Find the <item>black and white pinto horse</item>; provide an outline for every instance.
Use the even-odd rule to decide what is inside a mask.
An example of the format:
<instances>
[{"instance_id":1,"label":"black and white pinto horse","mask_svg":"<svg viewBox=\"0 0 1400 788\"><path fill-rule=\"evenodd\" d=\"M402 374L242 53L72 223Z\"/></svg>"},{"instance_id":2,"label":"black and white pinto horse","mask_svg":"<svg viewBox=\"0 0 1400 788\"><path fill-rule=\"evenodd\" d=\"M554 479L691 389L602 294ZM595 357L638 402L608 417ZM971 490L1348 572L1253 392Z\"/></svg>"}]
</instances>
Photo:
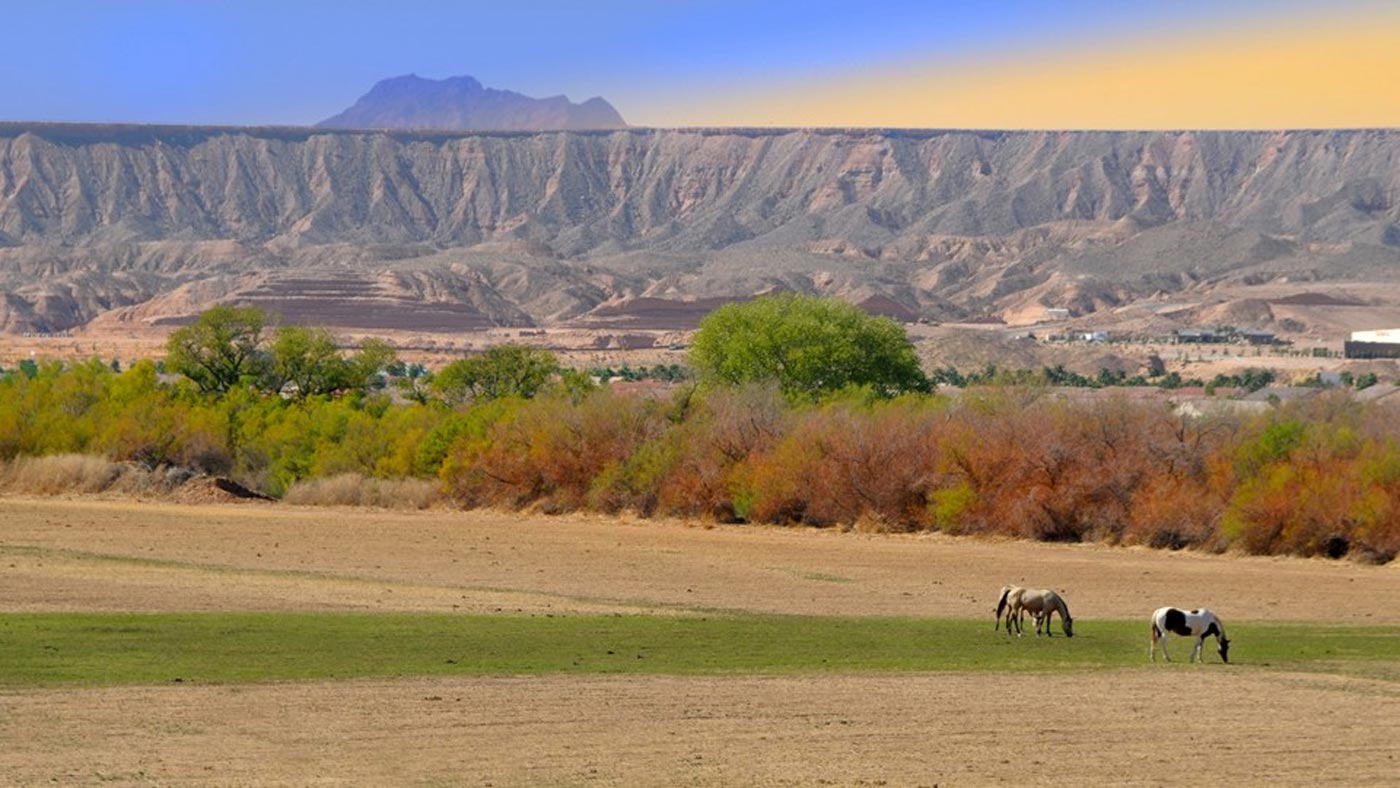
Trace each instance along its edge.
<instances>
[{"instance_id":1,"label":"black and white pinto horse","mask_svg":"<svg viewBox=\"0 0 1400 788\"><path fill-rule=\"evenodd\" d=\"M1218 617L1206 608L1186 611L1171 607L1164 607L1155 611L1152 616L1150 658L1155 662L1156 649L1160 642L1164 657L1171 662L1166 643L1169 634L1196 638L1190 661L1202 660L1201 653L1205 637L1216 636L1218 643L1218 650L1223 662L1228 663L1228 653L1230 642Z\"/></svg>"}]
</instances>

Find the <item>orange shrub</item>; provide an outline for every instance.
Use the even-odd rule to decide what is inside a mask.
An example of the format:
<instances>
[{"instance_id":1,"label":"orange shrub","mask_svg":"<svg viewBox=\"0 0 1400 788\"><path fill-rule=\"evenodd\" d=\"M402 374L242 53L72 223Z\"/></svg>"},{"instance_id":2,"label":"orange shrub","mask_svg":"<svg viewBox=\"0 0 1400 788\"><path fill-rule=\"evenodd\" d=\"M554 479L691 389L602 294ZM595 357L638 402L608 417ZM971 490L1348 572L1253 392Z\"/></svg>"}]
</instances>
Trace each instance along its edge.
<instances>
[{"instance_id":1,"label":"orange shrub","mask_svg":"<svg viewBox=\"0 0 1400 788\"><path fill-rule=\"evenodd\" d=\"M643 399L614 397L604 388L575 405L561 396L533 399L489 430L484 440L469 439L453 445L443 469L443 477L453 498L467 505L492 505L519 506L540 501L551 511L574 510L584 505L597 477L625 462L637 448L659 433L665 420L657 403Z\"/></svg>"}]
</instances>

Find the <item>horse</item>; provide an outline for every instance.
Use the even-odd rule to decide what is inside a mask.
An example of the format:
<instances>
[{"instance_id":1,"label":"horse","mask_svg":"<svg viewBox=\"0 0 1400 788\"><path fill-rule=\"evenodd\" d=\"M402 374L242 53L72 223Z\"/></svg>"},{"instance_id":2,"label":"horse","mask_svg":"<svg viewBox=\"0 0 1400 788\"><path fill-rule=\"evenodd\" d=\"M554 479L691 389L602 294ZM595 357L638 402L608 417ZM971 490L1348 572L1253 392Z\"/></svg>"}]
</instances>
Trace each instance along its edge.
<instances>
[{"instance_id":1,"label":"horse","mask_svg":"<svg viewBox=\"0 0 1400 788\"><path fill-rule=\"evenodd\" d=\"M998 630L1003 618L1004 612L1009 633L1010 633L1012 620L1011 615L1011 610L1025 589L1021 587L1008 585L1002 587L999 593L999 599L996 609L996 622L994 626L994 631Z\"/></svg>"},{"instance_id":2,"label":"horse","mask_svg":"<svg viewBox=\"0 0 1400 788\"><path fill-rule=\"evenodd\" d=\"M1044 635L1051 637L1051 616L1056 613L1060 615L1062 630L1066 637L1073 637L1073 620L1066 604L1059 594L1049 589L1021 589L1021 593L1012 600L1012 613L1017 620L1018 633L1021 629L1021 622L1023 611L1028 611L1034 616L1036 625L1036 635L1040 636L1042 623L1044 626Z\"/></svg>"},{"instance_id":3,"label":"horse","mask_svg":"<svg viewBox=\"0 0 1400 788\"><path fill-rule=\"evenodd\" d=\"M1017 586L1004 586L1001 590L996 612L997 618L994 631L999 628L1004 612L1009 634L1014 621L1018 635L1023 632L1023 612L1028 611L1035 617L1037 637L1041 634L1041 626L1044 625L1046 635L1050 637L1050 627L1049 618L1052 613L1059 612L1064 633L1069 637L1073 636L1072 618L1062 598L1052 590L1044 589L1028 589Z\"/></svg>"},{"instance_id":4,"label":"horse","mask_svg":"<svg viewBox=\"0 0 1400 788\"><path fill-rule=\"evenodd\" d=\"M1149 652L1151 660L1155 662L1156 647L1160 644L1166 661L1171 661L1166 642L1169 634L1195 638L1195 644L1189 661L1203 661L1201 651L1206 637L1215 636L1218 643L1218 650L1223 662L1228 663L1229 640L1226 636L1222 622L1213 612L1204 608L1186 611L1170 607L1163 607L1154 612L1151 619L1151 644Z\"/></svg>"}]
</instances>

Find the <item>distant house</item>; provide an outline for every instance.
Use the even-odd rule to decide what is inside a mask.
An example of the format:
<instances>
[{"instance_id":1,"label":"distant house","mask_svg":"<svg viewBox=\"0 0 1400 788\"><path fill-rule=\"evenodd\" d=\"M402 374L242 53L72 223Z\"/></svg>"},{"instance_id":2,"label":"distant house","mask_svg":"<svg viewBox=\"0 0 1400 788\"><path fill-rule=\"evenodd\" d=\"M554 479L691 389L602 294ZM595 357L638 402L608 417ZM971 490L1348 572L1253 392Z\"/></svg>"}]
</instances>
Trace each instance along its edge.
<instances>
[{"instance_id":1,"label":"distant house","mask_svg":"<svg viewBox=\"0 0 1400 788\"><path fill-rule=\"evenodd\" d=\"M1090 342L1106 342L1109 337L1108 332L1104 331L1090 331L1077 334L1075 337L1081 341Z\"/></svg>"},{"instance_id":2,"label":"distant house","mask_svg":"<svg viewBox=\"0 0 1400 788\"><path fill-rule=\"evenodd\" d=\"M1071 317L1070 310L1066 308L1050 308L1046 307L1044 311L1044 320L1051 321L1067 320Z\"/></svg>"},{"instance_id":3,"label":"distant house","mask_svg":"<svg viewBox=\"0 0 1400 788\"><path fill-rule=\"evenodd\" d=\"M1350 340L1359 342L1382 343L1400 343L1400 329L1380 329L1376 330L1354 331L1351 335Z\"/></svg>"},{"instance_id":4,"label":"distant house","mask_svg":"<svg viewBox=\"0 0 1400 788\"><path fill-rule=\"evenodd\" d=\"M1241 330L1238 335L1246 342L1252 345L1272 345L1278 342L1276 335L1272 332L1260 330Z\"/></svg>"},{"instance_id":5,"label":"distant house","mask_svg":"<svg viewBox=\"0 0 1400 788\"><path fill-rule=\"evenodd\" d=\"M1376 330L1352 332L1350 340L1344 343L1344 354L1346 358L1361 359L1388 358L1400 358L1400 329L1382 329Z\"/></svg>"}]
</instances>

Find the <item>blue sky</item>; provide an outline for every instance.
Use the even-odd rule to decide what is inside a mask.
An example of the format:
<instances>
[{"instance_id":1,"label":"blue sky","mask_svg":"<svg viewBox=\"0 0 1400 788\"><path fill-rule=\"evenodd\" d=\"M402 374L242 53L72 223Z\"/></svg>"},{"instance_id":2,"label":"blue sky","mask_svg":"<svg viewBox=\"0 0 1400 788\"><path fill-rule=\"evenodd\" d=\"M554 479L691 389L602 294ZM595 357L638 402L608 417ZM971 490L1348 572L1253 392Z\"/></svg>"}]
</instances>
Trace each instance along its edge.
<instances>
[{"instance_id":1,"label":"blue sky","mask_svg":"<svg viewBox=\"0 0 1400 788\"><path fill-rule=\"evenodd\" d=\"M616 0L576 3L517 0L513 2L294 2L160 2L132 0L125 2L28 2L6 9L5 46L0 47L0 119L245 124L309 124L342 110L379 79L412 72L432 78L470 73L488 85L540 96L565 93L576 101L602 94L632 123L651 125L731 125L755 121L734 108L734 101L803 90L819 103L823 82L854 79L940 64L984 64L1025 57L1027 52L1072 53L1145 37L1159 38L1223 29L1244 29L1290 15L1330 8L1335 15L1364 18L1380 5L1356 0L1334 3L1177 0L1173 2L1085 0L982 2L775 0L771 2L643 2Z\"/></svg>"}]
</instances>

